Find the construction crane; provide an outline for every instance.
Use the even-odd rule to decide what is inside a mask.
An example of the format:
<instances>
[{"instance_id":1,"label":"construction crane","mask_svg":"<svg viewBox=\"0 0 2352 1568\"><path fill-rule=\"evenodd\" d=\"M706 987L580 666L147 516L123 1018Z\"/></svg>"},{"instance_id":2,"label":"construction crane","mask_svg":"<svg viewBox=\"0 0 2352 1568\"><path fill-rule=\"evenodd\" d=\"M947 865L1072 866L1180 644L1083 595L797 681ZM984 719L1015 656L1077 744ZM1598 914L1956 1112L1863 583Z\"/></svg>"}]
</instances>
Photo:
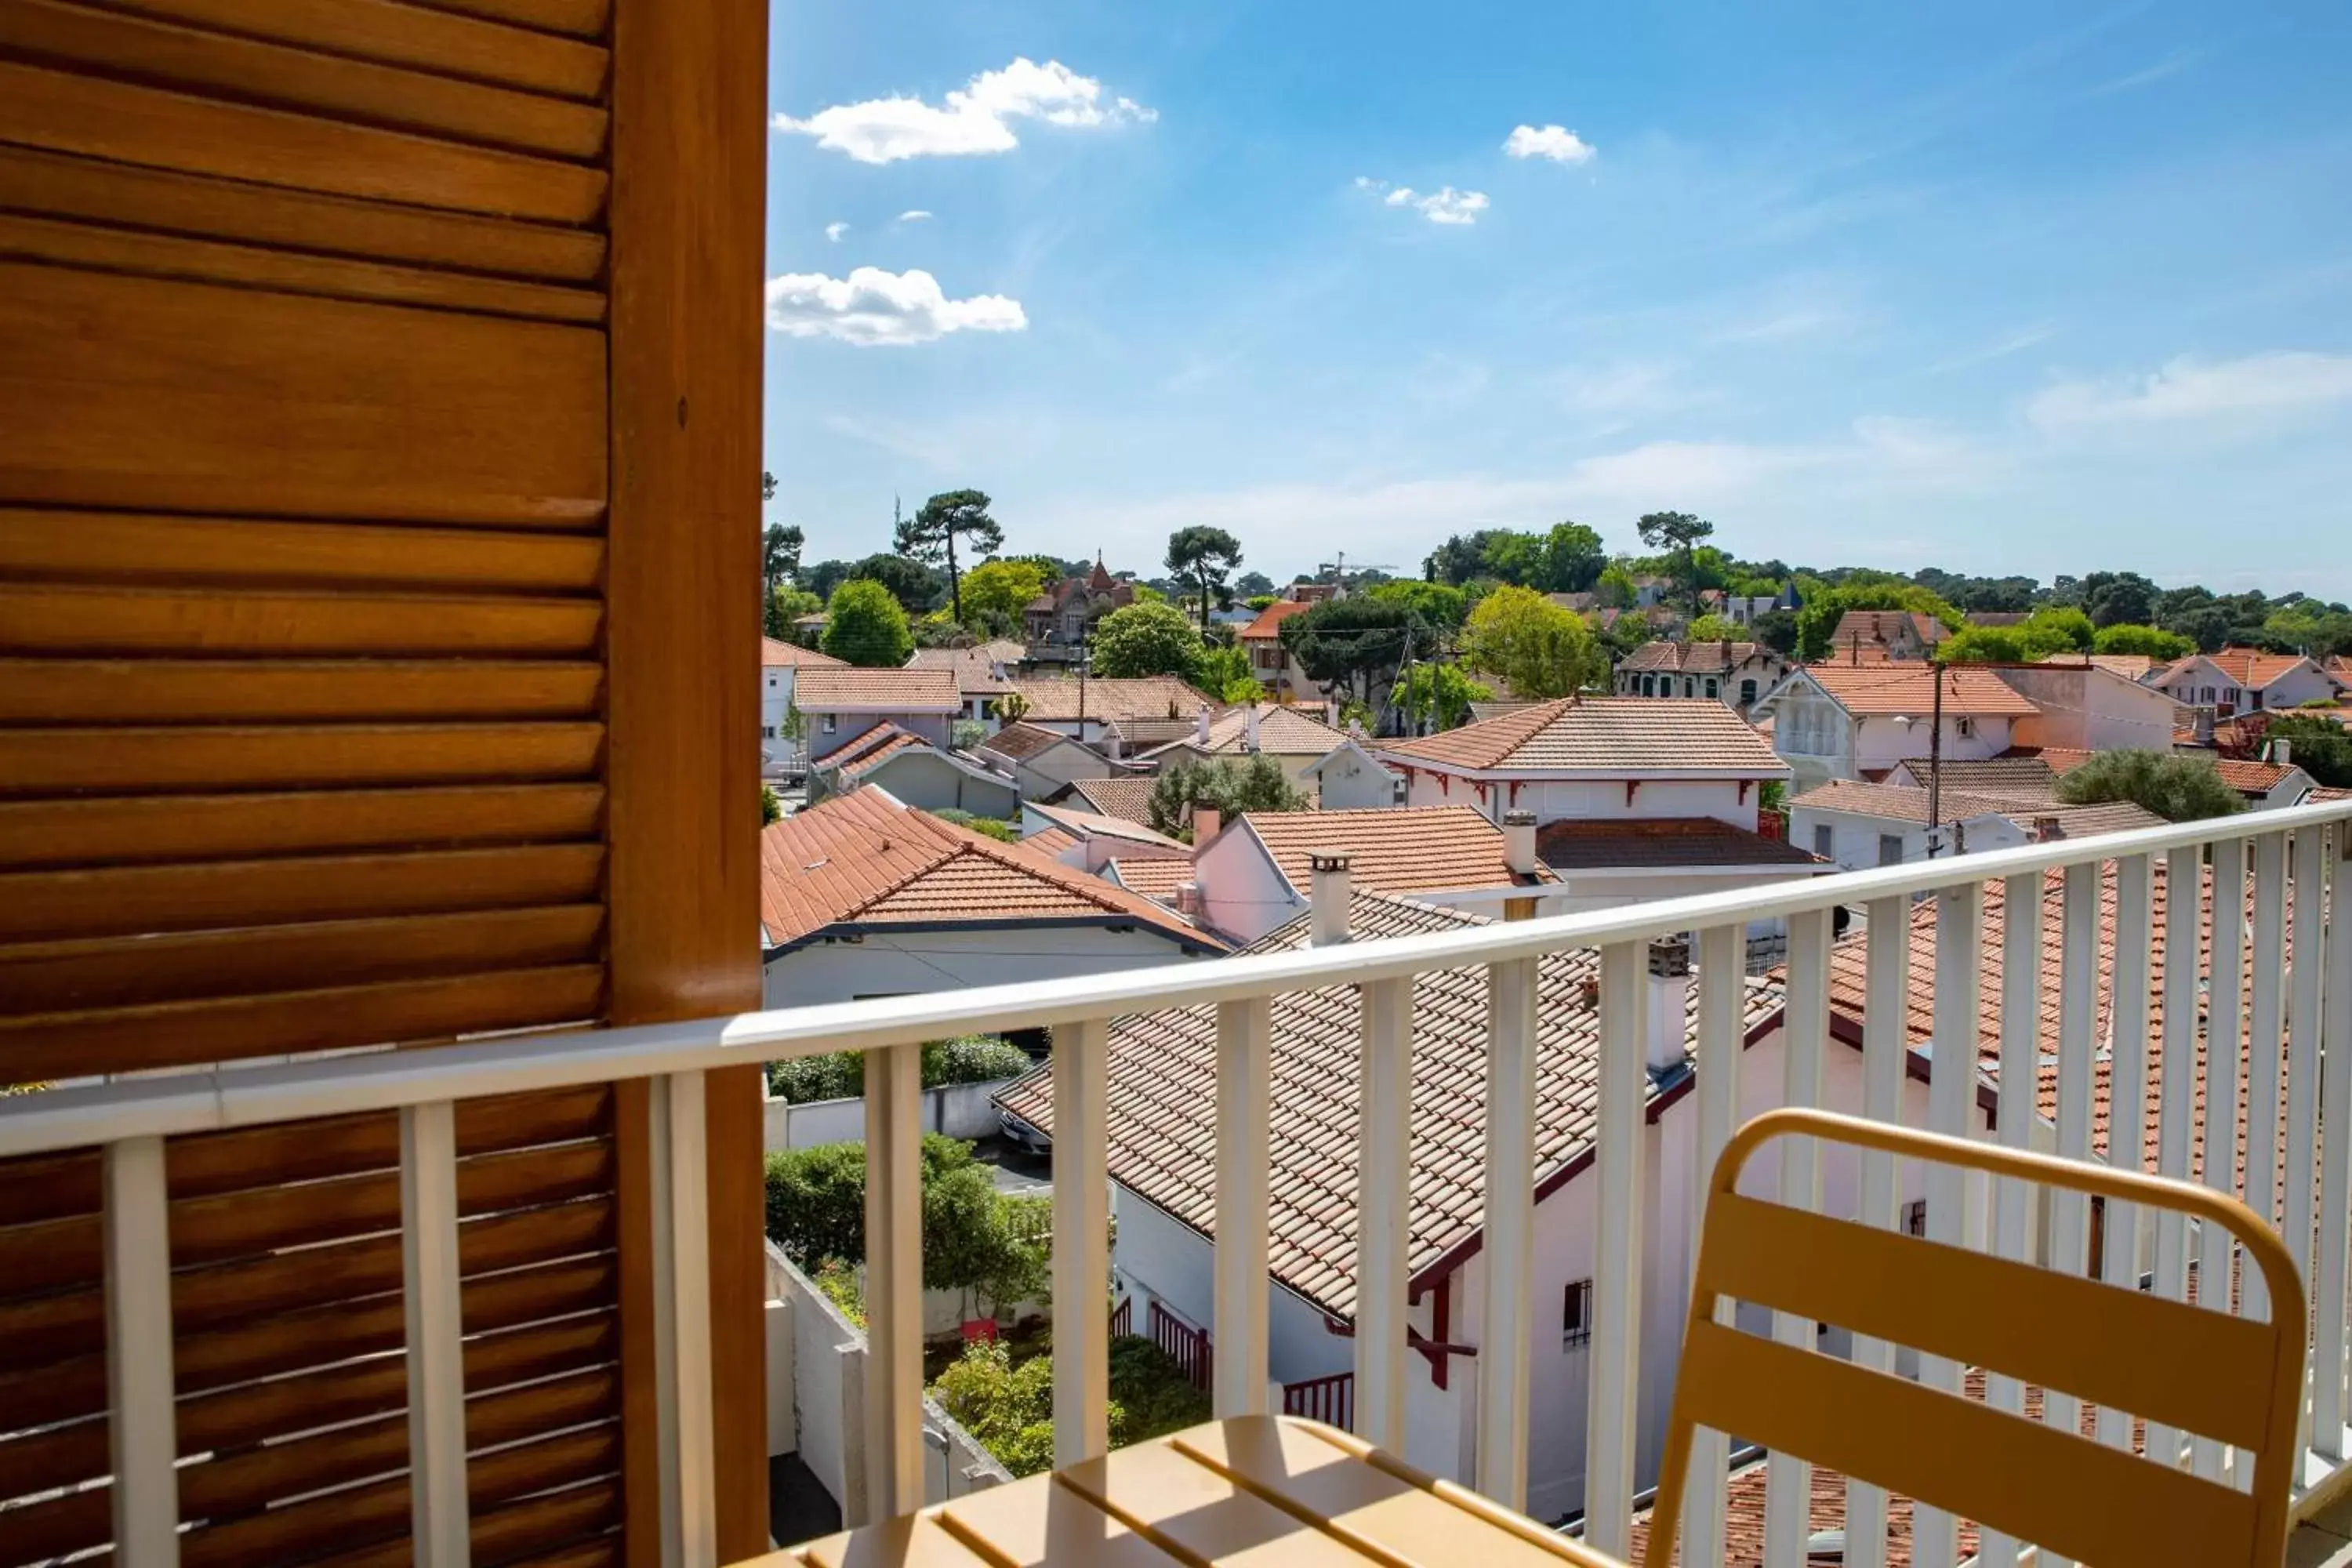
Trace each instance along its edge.
<instances>
[{"instance_id":1,"label":"construction crane","mask_svg":"<svg viewBox=\"0 0 2352 1568\"><path fill-rule=\"evenodd\" d=\"M1318 575L1328 574L1332 584L1344 589L1346 559L1345 552L1339 552L1332 562L1319 563L1317 569ZM1387 563L1360 562L1357 568L1360 574L1366 571L1393 572L1397 569Z\"/></svg>"}]
</instances>

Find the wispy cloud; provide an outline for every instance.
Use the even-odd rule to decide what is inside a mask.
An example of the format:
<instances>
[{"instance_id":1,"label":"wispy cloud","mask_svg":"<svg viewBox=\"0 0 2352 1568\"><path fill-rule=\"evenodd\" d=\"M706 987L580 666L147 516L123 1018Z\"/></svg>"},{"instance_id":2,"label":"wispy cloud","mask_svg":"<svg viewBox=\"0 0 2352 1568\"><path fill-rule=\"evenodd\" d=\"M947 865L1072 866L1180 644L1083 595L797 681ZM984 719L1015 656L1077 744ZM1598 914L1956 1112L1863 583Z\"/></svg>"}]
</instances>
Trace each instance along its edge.
<instances>
[{"instance_id":1,"label":"wispy cloud","mask_svg":"<svg viewBox=\"0 0 2352 1568\"><path fill-rule=\"evenodd\" d=\"M1506 154L1516 159L1538 158L1575 164L1590 163L1597 155L1597 149L1563 126L1551 123L1539 128L1523 123L1514 128L1501 147Z\"/></svg>"},{"instance_id":2,"label":"wispy cloud","mask_svg":"<svg viewBox=\"0 0 2352 1568\"><path fill-rule=\"evenodd\" d=\"M2178 50L2150 66L2100 83L2085 89L2080 96L2084 99L2097 99L2132 91L2166 79L2189 68L2202 58L2205 50Z\"/></svg>"},{"instance_id":3,"label":"wispy cloud","mask_svg":"<svg viewBox=\"0 0 2352 1568\"><path fill-rule=\"evenodd\" d=\"M1479 191L1459 191L1449 184L1433 193L1420 193L1408 186L1395 185L1366 176L1358 176L1353 184L1359 189L1379 194L1386 206L1416 211L1431 222L1441 225L1467 226L1475 223L1479 214L1489 209L1489 196Z\"/></svg>"},{"instance_id":4,"label":"wispy cloud","mask_svg":"<svg viewBox=\"0 0 2352 1568\"><path fill-rule=\"evenodd\" d=\"M1107 94L1100 80L1080 75L1054 59L1041 65L1023 57L1003 68L976 75L965 88L948 92L939 106L903 94L827 108L802 120L780 112L771 121L774 131L811 136L819 146L864 163L883 163L914 157L984 155L1008 152L1019 145L1013 122L1025 119L1060 127L1092 128L1156 121L1158 112L1129 98Z\"/></svg>"},{"instance_id":5,"label":"wispy cloud","mask_svg":"<svg viewBox=\"0 0 2352 1568\"><path fill-rule=\"evenodd\" d=\"M1843 324L1849 319L1840 311L1820 307L1799 307L1778 310L1719 330L1704 340L1712 345L1776 343L1815 335Z\"/></svg>"},{"instance_id":6,"label":"wispy cloud","mask_svg":"<svg viewBox=\"0 0 2352 1568\"><path fill-rule=\"evenodd\" d=\"M929 210L917 208L905 211L899 214L897 221L903 224L928 221L933 218L934 214Z\"/></svg>"},{"instance_id":7,"label":"wispy cloud","mask_svg":"<svg viewBox=\"0 0 2352 1568\"><path fill-rule=\"evenodd\" d=\"M838 243L852 226L841 220L826 224L824 230L825 237L829 242Z\"/></svg>"},{"instance_id":8,"label":"wispy cloud","mask_svg":"<svg viewBox=\"0 0 2352 1568\"><path fill-rule=\"evenodd\" d=\"M2061 329L2053 325L2037 325L2006 333L1984 344L1927 366L1918 373L1923 375L1937 375L1995 361L2018 353L2057 336Z\"/></svg>"},{"instance_id":9,"label":"wispy cloud","mask_svg":"<svg viewBox=\"0 0 2352 1568\"><path fill-rule=\"evenodd\" d=\"M2274 351L2221 362L2179 357L2150 374L2104 381L2073 381L2047 387L2026 405L2027 418L2042 431L2057 434L2141 427L2224 425L2259 416L2271 417L2352 400L2352 356L2297 351Z\"/></svg>"},{"instance_id":10,"label":"wispy cloud","mask_svg":"<svg viewBox=\"0 0 2352 1568\"><path fill-rule=\"evenodd\" d=\"M769 279L766 288L768 325L790 337L829 338L860 346L903 346L929 342L956 331L1019 331L1028 324L1020 302L1002 295L980 295L960 300L947 298L933 274L916 268L898 275L877 268L857 268L841 280L821 274L789 274Z\"/></svg>"}]
</instances>

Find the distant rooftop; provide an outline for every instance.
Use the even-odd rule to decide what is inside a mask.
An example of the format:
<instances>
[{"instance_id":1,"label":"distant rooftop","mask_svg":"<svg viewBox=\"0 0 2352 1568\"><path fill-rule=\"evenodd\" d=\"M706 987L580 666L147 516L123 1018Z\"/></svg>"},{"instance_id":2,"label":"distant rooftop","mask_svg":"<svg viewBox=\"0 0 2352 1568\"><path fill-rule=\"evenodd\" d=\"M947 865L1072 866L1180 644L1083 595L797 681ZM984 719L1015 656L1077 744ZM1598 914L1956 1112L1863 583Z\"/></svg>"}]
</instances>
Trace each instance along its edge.
<instances>
[{"instance_id":1,"label":"distant rooftop","mask_svg":"<svg viewBox=\"0 0 2352 1568\"><path fill-rule=\"evenodd\" d=\"M1474 772L1573 771L1610 773L1653 771L1763 778L1785 778L1789 768L1751 724L1721 702L1711 699L1655 699L1577 696L1551 700L1425 738L1380 744L1377 749L1386 760L1439 764Z\"/></svg>"}]
</instances>

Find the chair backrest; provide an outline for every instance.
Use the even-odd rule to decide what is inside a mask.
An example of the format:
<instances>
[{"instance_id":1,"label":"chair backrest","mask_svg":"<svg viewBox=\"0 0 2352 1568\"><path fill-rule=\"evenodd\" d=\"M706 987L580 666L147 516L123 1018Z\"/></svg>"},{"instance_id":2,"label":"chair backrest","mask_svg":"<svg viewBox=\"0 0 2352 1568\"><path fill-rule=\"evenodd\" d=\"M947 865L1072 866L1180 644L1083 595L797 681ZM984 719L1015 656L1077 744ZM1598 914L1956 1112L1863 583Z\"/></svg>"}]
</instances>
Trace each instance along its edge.
<instances>
[{"instance_id":1,"label":"chair backrest","mask_svg":"<svg viewBox=\"0 0 2352 1568\"><path fill-rule=\"evenodd\" d=\"M2184 1214L2229 1231L2262 1272L2273 1304L2298 1303L2304 1291L2285 1245L2249 1209L2228 1196L2187 1184L1810 1110L1776 1110L1735 1133L1714 1172L1646 1563L1672 1562L1696 1427L1705 1426L1845 1473L2097 1568L2275 1568L2283 1557L2303 1372L2305 1314L2287 1304L2265 1322L1739 1194L1737 1184L1752 1154L1772 1139L1805 1136ZM2250 1493L2037 1421L1806 1348L1792 1347L1717 1322L1718 1301L1750 1302L2013 1378L2231 1447L2254 1470Z\"/></svg>"}]
</instances>

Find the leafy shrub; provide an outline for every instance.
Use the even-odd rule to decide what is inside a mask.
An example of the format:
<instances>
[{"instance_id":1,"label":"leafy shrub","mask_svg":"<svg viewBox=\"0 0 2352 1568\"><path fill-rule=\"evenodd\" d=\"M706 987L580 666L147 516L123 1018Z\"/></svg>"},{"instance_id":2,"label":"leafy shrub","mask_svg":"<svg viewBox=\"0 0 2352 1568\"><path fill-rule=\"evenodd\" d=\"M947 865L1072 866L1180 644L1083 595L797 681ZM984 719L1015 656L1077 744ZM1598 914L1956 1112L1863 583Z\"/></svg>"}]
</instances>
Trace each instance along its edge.
<instances>
[{"instance_id":1,"label":"leafy shrub","mask_svg":"<svg viewBox=\"0 0 2352 1568\"><path fill-rule=\"evenodd\" d=\"M820 1261L811 1278L812 1282L840 1313L855 1326L864 1330L867 1323L861 1283L852 1265L838 1258L826 1258Z\"/></svg>"},{"instance_id":2,"label":"leafy shrub","mask_svg":"<svg viewBox=\"0 0 2352 1568\"><path fill-rule=\"evenodd\" d=\"M939 819L1003 842L1017 842L1021 837L1017 825L999 819L978 816L959 808L948 808L931 814Z\"/></svg>"},{"instance_id":3,"label":"leafy shrub","mask_svg":"<svg viewBox=\"0 0 2352 1568\"><path fill-rule=\"evenodd\" d=\"M1017 1477L1037 1473L1052 1467L1052 1367L1050 1354L1037 1354L1015 1365L1006 1344L992 1342L974 1344L931 1385L932 1397ZM1109 1346L1109 1437L1114 1447L1142 1441L1206 1421L1212 1415L1209 1396L1182 1379L1172 1362L1147 1338L1120 1335Z\"/></svg>"},{"instance_id":4,"label":"leafy shrub","mask_svg":"<svg viewBox=\"0 0 2352 1568\"><path fill-rule=\"evenodd\" d=\"M2174 823L2233 815L2247 809L2244 798L2222 780L2210 762L2202 758L2144 750L2129 749L2099 752L2059 779L2056 791L2062 803L2077 805L2126 800Z\"/></svg>"},{"instance_id":5,"label":"leafy shrub","mask_svg":"<svg viewBox=\"0 0 2352 1568\"><path fill-rule=\"evenodd\" d=\"M765 1161L765 1224L768 1236L798 1263L810 1268L825 1258L858 1259L864 1253L865 1150L862 1143L837 1143L768 1154Z\"/></svg>"},{"instance_id":6,"label":"leafy shrub","mask_svg":"<svg viewBox=\"0 0 2352 1568\"><path fill-rule=\"evenodd\" d=\"M863 1058L861 1053L843 1052L793 1058L769 1064L768 1072L771 1096L796 1104L859 1097L863 1091Z\"/></svg>"},{"instance_id":7,"label":"leafy shrub","mask_svg":"<svg viewBox=\"0 0 2352 1568\"><path fill-rule=\"evenodd\" d=\"M1028 1070L1032 1064L1027 1053L999 1036L969 1036L925 1046L922 1079L926 1088L986 1082L1016 1076Z\"/></svg>"}]
</instances>

